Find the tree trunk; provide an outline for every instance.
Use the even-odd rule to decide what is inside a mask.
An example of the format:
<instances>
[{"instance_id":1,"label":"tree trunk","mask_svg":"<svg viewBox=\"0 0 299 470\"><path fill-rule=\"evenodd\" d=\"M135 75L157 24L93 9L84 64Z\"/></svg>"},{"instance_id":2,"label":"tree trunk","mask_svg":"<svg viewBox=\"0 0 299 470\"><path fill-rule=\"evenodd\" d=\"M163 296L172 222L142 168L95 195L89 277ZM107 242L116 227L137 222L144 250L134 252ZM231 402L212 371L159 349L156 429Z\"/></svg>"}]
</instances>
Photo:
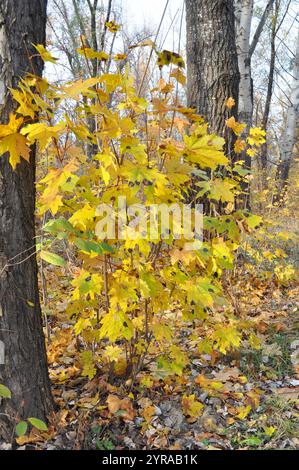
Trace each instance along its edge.
<instances>
[{"instance_id":1,"label":"tree trunk","mask_svg":"<svg viewBox=\"0 0 299 470\"><path fill-rule=\"evenodd\" d=\"M237 32L240 25L242 8L242 1L244 0L234 0L234 5L235 23L235 28L236 32Z\"/></svg>"},{"instance_id":2,"label":"tree trunk","mask_svg":"<svg viewBox=\"0 0 299 470\"><path fill-rule=\"evenodd\" d=\"M236 33L236 38L240 76L239 97L238 109L239 113L239 121L245 123L247 126L246 130L248 131L252 124L253 106L253 87L251 73L251 59L259 40L261 34L265 25L266 21L273 6L274 0L269 0L267 4L254 34L252 41L250 45L250 37L252 22L254 0L240 0L235 2L235 11L237 24ZM251 166L251 159L246 153L242 156L249 169Z\"/></svg>"},{"instance_id":3,"label":"tree trunk","mask_svg":"<svg viewBox=\"0 0 299 470\"><path fill-rule=\"evenodd\" d=\"M287 119L281 146L280 159L279 165L277 169L276 179L277 183L277 191L274 198L275 202L281 201L282 202L287 189L289 173L292 160L294 146L296 142L296 137L298 130L299 108L299 33L298 31L297 47L293 72L293 81L290 96L290 103L287 112Z\"/></svg>"},{"instance_id":4,"label":"tree trunk","mask_svg":"<svg viewBox=\"0 0 299 470\"><path fill-rule=\"evenodd\" d=\"M238 109L240 122L247 123L250 127L252 117L253 107L252 94L251 75L249 54L250 42L250 35L252 19L253 5L253 0L245 0L242 4L239 26L237 30L236 38L240 76L239 97Z\"/></svg>"},{"instance_id":5,"label":"tree trunk","mask_svg":"<svg viewBox=\"0 0 299 470\"><path fill-rule=\"evenodd\" d=\"M37 265L35 255L35 228L34 223L35 201L35 151L31 152L30 164L22 159L14 172L9 164L7 155L0 155L0 341L4 349L4 357L0 362L0 382L11 390L12 398L2 400L0 407L0 437L11 440L15 425L19 420L34 416L46 422L46 417L53 409L47 366L46 352L42 325L37 276ZM43 67L42 62L39 58L29 56L37 54L31 43L45 43L46 13L47 0L1 0L0 5L0 120L2 124L8 122L9 114L15 110L8 88L16 86L20 77L29 71L41 75Z\"/></svg>"},{"instance_id":6,"label":"tree trunk","mask_svg":"<svg viewBox=\"0 0 299 470\"><path fill-rule=\"evenodd\" d=\"M245 0L242 2L239 25L237 31L236 38L238 58L238 62L240 74L239 99L238 106L238 120L247 125L246 131L247 133L252 124L253 104L253 96L251 72L251 61L249 56L250 42L250 34L252 21L253 7L253 0ZM246 165L249 169L251 166L251 159L245 151L243 155Z\"/></svg>"},{"instance_id":7,"label":"tree trunk","mask_svg":"<svg viewBox=\"0 0 299 470\"><path fill-rule=\"evenodd\" d=\"M187 44L188 90L188 105L196 109L199 114L203 115L213 131L223 136L225 129L225 121L228 117L228 111L224 104L229 97L235 98L236 104L231 113L237 117L237 110L239 83L238 63L235 39L235 20L233 0L186 0Z\"/></svg>"},{"instance_id":8,"label":"tree trunk","mask_svg":"<svg viewBox=\"0 0 299 470\"><path fill-rule=\"evenodd\" d=\"M270 55L270 64L268 78L268 83L267 92L264 111L263 115L262 124L263 129L267 132L271 105L273 92L276 57L276 45L277 25L280 6L280 2L275 1L275 9L272 20L271 34ZM268 156L268 147L267 142L262 146L261 153L261 161L262 169L266 170L267 166Z\"/></svg>"},{"instance_id":9,"label":"tree trunk","mask_svg":"<svg viewBox=\"0 0 299 470\"><path fill-rule=\"evenodd\" d=\"M249 58L251 59L261 35L269 15L273 7L274 1L275 0L269 0L267 3L262 16L254 34L250 47L249 52Z\"/></svg>"}]
</instances>

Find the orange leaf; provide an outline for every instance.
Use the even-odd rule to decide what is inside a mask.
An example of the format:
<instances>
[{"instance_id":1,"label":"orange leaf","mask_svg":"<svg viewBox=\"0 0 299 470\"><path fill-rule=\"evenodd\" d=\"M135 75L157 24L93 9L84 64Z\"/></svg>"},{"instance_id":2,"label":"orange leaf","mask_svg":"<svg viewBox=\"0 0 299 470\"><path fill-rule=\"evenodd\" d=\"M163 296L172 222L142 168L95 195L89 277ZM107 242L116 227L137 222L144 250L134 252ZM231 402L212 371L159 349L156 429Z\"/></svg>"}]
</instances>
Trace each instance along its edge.
<instances>
[{"instance_id":1,"label":"orange leaf","mask_svg":"<svg viewBox=\"0 0 299 470\"><path fill-rule=\"evenodd\" d=\"M121 399L115 395L110 394L107 399L108 408L110 413L113 414L118 414L126 421L131 421L134 419L135 415L132 404L131 400L128 398Z\"/></svg>"}]
</instances>

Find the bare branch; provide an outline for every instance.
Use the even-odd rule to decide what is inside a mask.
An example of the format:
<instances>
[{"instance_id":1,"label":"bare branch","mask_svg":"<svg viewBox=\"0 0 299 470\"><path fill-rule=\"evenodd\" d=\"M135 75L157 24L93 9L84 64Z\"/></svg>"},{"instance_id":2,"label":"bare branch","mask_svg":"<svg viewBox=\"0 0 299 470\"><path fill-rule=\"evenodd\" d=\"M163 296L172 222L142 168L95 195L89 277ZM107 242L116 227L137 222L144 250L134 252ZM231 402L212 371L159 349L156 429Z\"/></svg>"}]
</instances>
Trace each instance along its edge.
<instances>
[{"instance_id":1,"label":"bare branch","mask_svg":"<svg viewBox=\"0 0 299 470\"><path fill-rule=\"evenodd\" d=\"M274 0L269 0L262 16L256 30L250 46L249 53L249 59L251 58L254 52L262 32L267 19L271 10L273 6Z\"/></svg>"}]
</instances>

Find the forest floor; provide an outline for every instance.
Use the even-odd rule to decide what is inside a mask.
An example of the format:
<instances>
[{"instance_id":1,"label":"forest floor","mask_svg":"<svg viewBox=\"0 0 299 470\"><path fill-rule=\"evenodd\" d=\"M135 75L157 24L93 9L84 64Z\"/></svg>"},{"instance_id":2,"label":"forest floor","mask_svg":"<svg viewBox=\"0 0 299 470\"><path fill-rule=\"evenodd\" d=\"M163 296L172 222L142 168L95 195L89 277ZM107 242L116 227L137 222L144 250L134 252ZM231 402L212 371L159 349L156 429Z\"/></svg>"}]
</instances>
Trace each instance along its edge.
<instances>
[{"instance_id":1,"label":"forest floor","mask_svg":"<svg viewBox=\"0 0 299 470\"><path fill-rule=\"evenodd\" d=\"M232 279L230 292L239 315L254 322L262 342L260 350L242 349L230 356L200 354L196 352L185 375L156 380L147 387L138 387L128 390L128 386L119 380L111 384L106 374L97 374L91 381L81 375L77 362L78 346L70 324L54 318L50 320L51 340L48 347L53 394L59 409L46 434L33 430L29 435L17 439L19 449L97 449L101 450L120 449L275 449L299 449L298 419L299 415L299 347L298 331L299 321L299 285L294 283L286 288L272 281L263 281L250 275ZM197 400L203 405L201 416L197 418L186 417L182 408L182 395L195 394ZM64 306L63 294L54 292L48 306L63 314ZM11 445L3 442L0 448L9 449ZM54 274L48 273L55 283Z\"/></svg>"}]
</instances>

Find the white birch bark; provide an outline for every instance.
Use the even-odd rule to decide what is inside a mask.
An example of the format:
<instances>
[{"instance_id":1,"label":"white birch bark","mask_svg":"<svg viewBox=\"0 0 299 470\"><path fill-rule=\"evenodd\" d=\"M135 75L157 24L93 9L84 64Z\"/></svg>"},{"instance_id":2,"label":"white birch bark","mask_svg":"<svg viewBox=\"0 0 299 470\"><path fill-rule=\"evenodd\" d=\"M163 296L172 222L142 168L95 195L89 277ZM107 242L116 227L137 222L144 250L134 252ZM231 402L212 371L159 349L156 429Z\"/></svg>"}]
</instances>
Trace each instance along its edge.
<instances>
[{"instance_id":1,"label":"white birch bark","mask_svg":"<svg viewBox=\"0 0 299 470\"><path fill-rule=\"evenodd\" d=\"M234 7L235 19L235 23L236 35L238 34L238 30L239 30L241 14L242 6L242 0L234 0Z\"/></svg>"},{"instance_id":2,"label":"white birch bark","mask_svg":"<svg viewBox=\"0 0 299 470\"><path fill-rule=\"evenodd\" d=\"M237 35L236 39L238 56L238 62L240 75L239 98L239 121L246 123L249 127L251 123L253 107L252 96L251 71L249 54L250 46L250 34L252 21L253 7L253 0L244 0L238 4L239 12L236 11L236 18L239 13L239 22L237 30Z\"/></svg>"},{"instance_id":3,"label":"white birch bark","mask_svg":"<svg viewBox=\"0 0 299 470\"><path fill-rule=\"evenodd\" d=\"M298 32L296 53L294 66L292 74L293 76L293 80L289 99L290 103L287 110L287 119L281 145L280 158L281 162L280 165L279 177L282 181L283 185L287 180L292 159L294 146L296 142L296 135L298 130L299 108L299 30Z\"/></svg>"}]
</instances>

